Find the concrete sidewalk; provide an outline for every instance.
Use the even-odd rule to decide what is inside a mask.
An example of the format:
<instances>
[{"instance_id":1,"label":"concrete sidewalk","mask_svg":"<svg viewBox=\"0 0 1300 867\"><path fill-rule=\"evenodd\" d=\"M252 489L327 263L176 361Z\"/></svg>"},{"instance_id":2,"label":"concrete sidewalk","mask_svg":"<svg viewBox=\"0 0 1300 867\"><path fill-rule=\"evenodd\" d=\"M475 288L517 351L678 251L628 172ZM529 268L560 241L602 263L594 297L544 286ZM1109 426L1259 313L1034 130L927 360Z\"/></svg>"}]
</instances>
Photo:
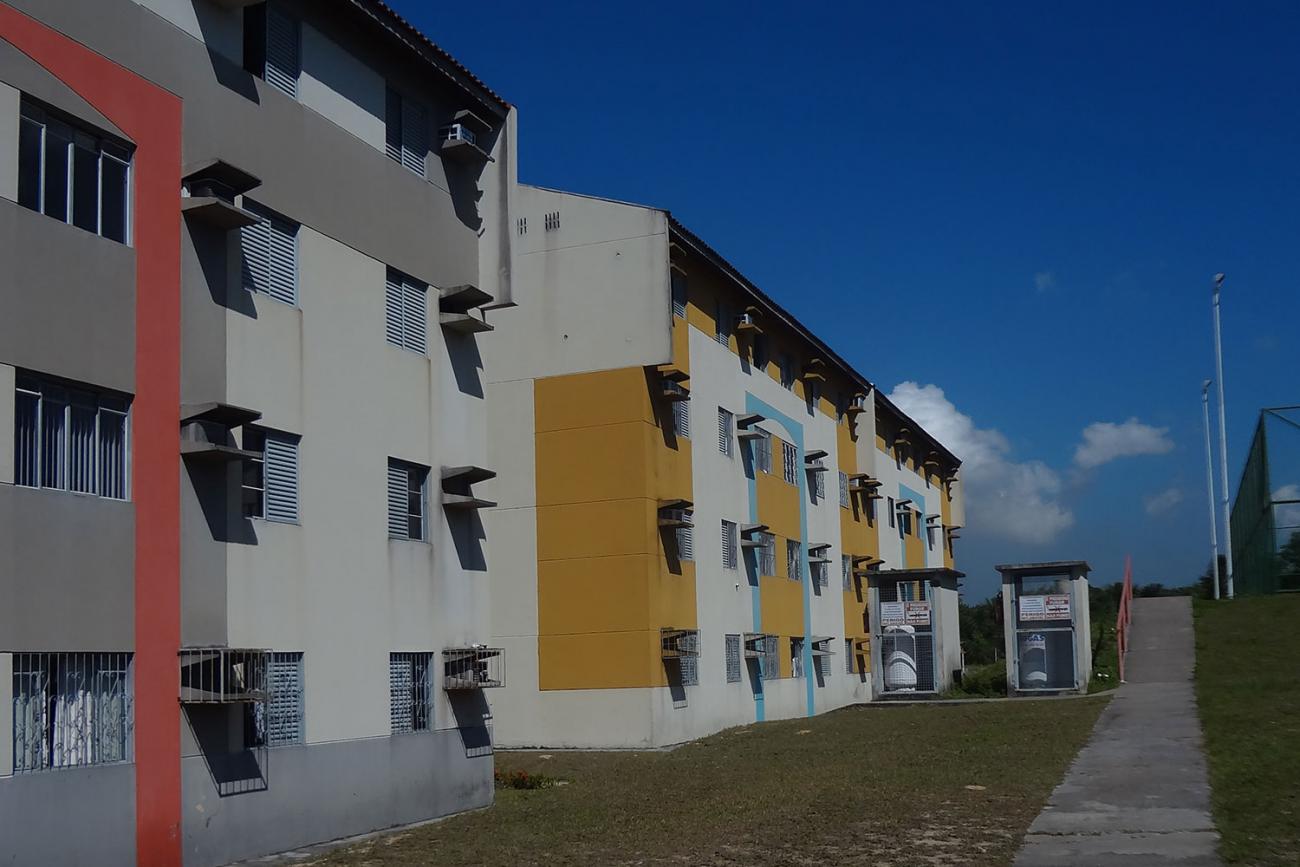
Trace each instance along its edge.
<instances>
[{"instance_id":1,"label":"concrete sidewalk","mask_svg":"<svg viewBox=\"0 0 1300 867\"><path fill-rule=\"evenodd\" d=\"M1130 651L1126 663L1127 680L1101 715L1091 737L1033 824L1015 861L1016 867L1039 867L1043 865L1221 865L1215 851L1219 840L1209 813L1209 786L1193 687L1194 643L1190 597L1134 599Z\"/></svg>"}]
</instances>

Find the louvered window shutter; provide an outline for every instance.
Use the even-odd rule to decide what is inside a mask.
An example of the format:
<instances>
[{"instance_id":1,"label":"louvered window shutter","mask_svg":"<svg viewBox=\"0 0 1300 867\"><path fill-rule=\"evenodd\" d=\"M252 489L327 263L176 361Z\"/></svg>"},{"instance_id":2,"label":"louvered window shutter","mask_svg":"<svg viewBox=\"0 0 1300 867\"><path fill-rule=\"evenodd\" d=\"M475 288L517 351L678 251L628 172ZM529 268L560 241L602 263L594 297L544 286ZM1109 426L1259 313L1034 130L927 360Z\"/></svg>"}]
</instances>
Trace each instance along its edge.
<instances>
[{"instance_id":1,"label":"louvered window shutter","mask_svg":"<svg viewBox=\"0 0 1300 867\"><path fill-rule=\"evenodd\" d=\"M404 348L422 354L427 352L426 300L427 290L424 284L405 278L402 285L404 328Z\"/></svg>"},{"instance_id":2,"label":"louvered window shutter","mask_svg":"<svg viewBox=\"0 0 1300 867\"><path fill-rule=\"evenodd\" d=\"M297 523L299 519L298 500L298 460L299 444L296 438L268 433L265 439L265 520L289 523Z\"/></svg>"},{"instance_id":3,"label":"louvered window shutter","mask_svg":"<svg viewBox=\"0 0 1300 867\"><path fill-rule=\"evenodd\" d=\"M408 514L410 471L406 466L390 459L388 463L388 538L399 539L409 539L409 518Z\"/></svg>"},{"instance_id":4,"label":"louvered window shutter","mask_svg":"<svg viewBox=\"0 0 1300 867\"><path fill-rule=\"evenodd\" d=\"M303 715L302 653L276 653L272 655L270 674L271 697L268 707L267 744L274 746L299 743L303 741L302 719Z\"/></svg>"},{"instance_id":5,"label":"louvered window shutter","mask_svg":"<svg viewBox=\"0 0 1300 867\"><path fill-rule=\"evenodd\" d=\"M267 292L271 297L290 305L297 304L297 225L270 217L268 221L269 257L269 276Z\"/></svg>"},{"instance_id":6,"label":"louvered window shutter","mask_svg":"<svg viewBox=\"0 0 1300 867\"><path fill-rule=\"evenodd\" d=\"M414 728L414 662L407 654L391 654L390 659L390 724L393 732L411 732Z\"/></svg>"},{"instance_id":7,"label":"louvered window shutter","mask_svg":"<svg viewBox=\"0 0 1300 867\"><path fill-rule=\"evenodd\" d=\"M403 98L401 107L402 147L401 161L404 166L422 177L426 174L426 158L429 150L428 117L424 108L408 99Z\"/></svg>"},{"instance_id":8,"label":"louvered window shutter","mask_svg":"<svg viewBox=\"0 0 1300 867\"><path fill-rule=\"evenodd\" d=\"M267 8L266 21L266 58L264 78L267 83L291 97L297 98L300 69L300 38L299 23L273 4Z\"/></svg>"},{"instance_id":9,"label":"louvered window shutter","mask_svg":"<svg viewBox=\"0 0 1300 867\"><path fill-rule=\"evenodd\" d=\"M693 554L693 527L677 527L677 540L679 559L686 561L690 561L694 559Z\"/></svg>"},{"instance_id":10,"label":"louvered window shutter","mask_svg":"<svg viewBox=\"0 0 1300 867\"><path fill-rule=\"evenodd\" d=\"M676 401L672 403L673 410L675 434L684 438L690 438L690 424L689 401Z\"/></svg>"},{"instance_id":11,"label":"louvered window shutter","mask_svg":"<svg viewBox=\"0 0 1300 867\"><path fill-rule=\"evenodd\" d=\"M721 454L732 456L733 430L733 414L727 410L719 408L718 413L718 447Z\"/></svg>"},{"instance_id":12,"label":"louvered window shutter","mask_svg":"<svg viewBox=\"0 0 1300 867\"><path fill-rule=\"evenodd\" d=\"M400 347L404 345L403 308L403 286L399 275L390 268L386 274L385 289L385 319L386 339L390 344Z\"/></svg>"},{"instance_id":13,"label":"louvered window shutter","mask_svg":"<svg viewBox=\"0 0 1300 867\"><path fill-rule=\"evenodd\" d=\"M270 279L269 242L270 225L265 219L241 228L242 268L242 282L244 290L268 294Z\"/></svg>"}]
</instances>

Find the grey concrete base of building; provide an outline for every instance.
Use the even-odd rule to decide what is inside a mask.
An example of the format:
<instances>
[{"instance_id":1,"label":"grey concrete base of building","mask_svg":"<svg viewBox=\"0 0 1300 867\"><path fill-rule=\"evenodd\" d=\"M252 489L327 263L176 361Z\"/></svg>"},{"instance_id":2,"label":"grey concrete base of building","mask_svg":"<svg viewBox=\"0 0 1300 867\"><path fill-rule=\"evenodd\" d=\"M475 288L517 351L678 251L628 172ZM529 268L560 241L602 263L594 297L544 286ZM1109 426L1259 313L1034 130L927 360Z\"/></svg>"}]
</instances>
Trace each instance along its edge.
<instances>
[{"instance_id":1,"label":"grey concrete base of building","mask_svg":"<svg viewBox=\"0 0 1300 867\"><path fill-rule=\"evenodd\" d=\"M1219 837L1210 815L1210 790L1192 679L1194 649L1190 598L1184 597L1135 599L1128 680L1103 712L1090 739L1033 824L1015 863L1016 867L1070 864L1107 865L1174 865L1205 867L1222 864L1216 853Z\"/></svg>"},{"instance_id":2,"label":"grey concrete base of building","mask_svg":"<svg viewBox=\"0 0 1300 867\"><path fill-rule=\"evenodd\" d=\"M136 864L135 765L126 763L17 775L0 779L0 862L9 865L65 865L69 867Z\"/></svg>"}]
</instances>

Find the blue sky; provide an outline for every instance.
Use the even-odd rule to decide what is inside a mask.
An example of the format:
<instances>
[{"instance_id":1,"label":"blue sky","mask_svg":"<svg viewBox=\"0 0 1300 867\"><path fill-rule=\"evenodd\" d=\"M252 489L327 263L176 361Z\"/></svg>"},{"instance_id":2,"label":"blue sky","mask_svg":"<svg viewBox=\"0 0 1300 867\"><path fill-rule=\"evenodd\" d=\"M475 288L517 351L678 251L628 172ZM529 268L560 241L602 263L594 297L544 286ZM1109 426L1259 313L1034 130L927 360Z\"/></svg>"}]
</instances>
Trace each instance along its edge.
<instances>
[{"instance_id":1,"label":"blue sky","mask_svg":"<svg viewBox=\"0 0 1300 867\"><path fill-rule=\"evenodd\" d=\"M392 0L399 10L519 108L521 181L667 207L888 392L909 381L917 407L974 453L970 527L957 550L970 599L993 592L995 562L1080 557L1092 561L1098 582L1116 579L1131 551L1137 580L1187 583L1209 563L1199 383L1212 374L1210 275L1227 271L1224 310L1230 477L1235 487L1259 407L1300 402L1295 336L1300 314L1300 170L1300 5L1292 3L856 4L751 5L705 2L438 5ZM1128 427L1093 428L1093 448L1076 460L1085 427L1132 420Z\"/></svg>"}]
</instances>

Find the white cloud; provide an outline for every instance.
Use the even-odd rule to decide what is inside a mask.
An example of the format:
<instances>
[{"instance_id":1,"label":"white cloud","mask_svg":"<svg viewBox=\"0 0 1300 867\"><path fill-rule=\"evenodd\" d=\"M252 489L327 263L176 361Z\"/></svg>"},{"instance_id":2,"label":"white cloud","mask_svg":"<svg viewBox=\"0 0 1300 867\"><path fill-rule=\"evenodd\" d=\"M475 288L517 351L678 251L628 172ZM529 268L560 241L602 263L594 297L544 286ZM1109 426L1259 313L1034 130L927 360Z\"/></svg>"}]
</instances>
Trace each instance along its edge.
<instances>
[{"instance_id":1,"label":"white cloud","mask_svg":"<svg viewBox=\"0 0 1300 867\"><path fill-rule=\"evenodd\" d=\"M1148 515L1156 516L1166 513L1183 501L1183 492L1178 487L1172 487L1159 493L1144 498L1145 509Z\"/></svg>"},{"instance_id":2,"label":"white cloud","mask_svg":"<svg viewBox=\"0 0 1300 867\"><path fill-rule=\"evenodd\" d=\"M1011 445L998 430L977 428L970 417L957 410L939 386L908 381L898 384L888 397L931 435L963 461L961 475L966 496L967 520L972 529L1028 543L1048 543L1075 522L1072 512L1056 501L1062 485L1059 475L1040 461L1017 462L1010 459Z\"/></svg>"},{"instance_id":3,"label":"white cloud","mask_svg":"<svg viewBox=\"0 0 1300 867\"><path fill-rule=\"evenodd\" d=\"M1076 465L1084 469L1095 468L1118 458L1132 456L1162 454L1172 451L1174 444L1167 436L1168 428L1156 428L1141 422L1135 417L1122 423L1096 422L1089 425L1082 432L1083 441L1076 448L1074 459Z\"/></svg>"},{"instance_id":4,"label":"white cloud","mask_svg":"<svg viewBox=\"0 0 1300 867\"><path fill-rule=\"evenodd\" d=\"M1046 293L1056 288L1056 279L1054 273L1050 271L1044 271L1035 273L1034 280L1036 290L1040 293Z\"/></svg>"}]
</instances>

